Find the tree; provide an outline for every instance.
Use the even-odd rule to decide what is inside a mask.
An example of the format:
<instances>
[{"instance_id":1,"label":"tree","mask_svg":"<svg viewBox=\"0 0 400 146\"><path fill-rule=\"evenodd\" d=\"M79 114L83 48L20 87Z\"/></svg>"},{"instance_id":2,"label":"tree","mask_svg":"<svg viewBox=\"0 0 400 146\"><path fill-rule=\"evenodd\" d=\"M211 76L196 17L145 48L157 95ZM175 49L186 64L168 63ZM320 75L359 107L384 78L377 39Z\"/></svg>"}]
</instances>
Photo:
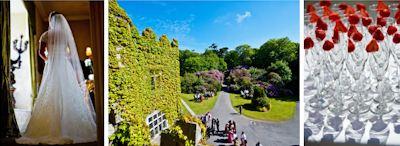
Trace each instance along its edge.
<instances>
[{"instance_id":1,"label":"tree","mask_svg":"<svg viewBox=\"0 0 400 146\"><path fill-rule=\"evenodd\" d=\"M239 56L238 64L242 65L243 66L252 66L253 64L254 57L255 53L255 49L251 48L251 46L247 44L242 45L238 46L234 49L238 52Z\"/></svg>"},{"instance_id":2,"label":"tree","mask_svg":"<svg viewBox=\"0 0 400 146\"><path fill-rule=\"evenodd\" d=\"M224 48L220 48L217 54L220 58L224 58L224 56L225 56L229 49L228 47L222 47Z\"/></svg>"},{"instance_id":3,"label":"tree","mask_svg":"<svg viewBox=\"0 0 400 146\"><path fill-rule=\"evenodd\" d=\"M235 50L230 50L232 51L228 51L225 56L224 59L224 60L227 64L228 69L232 69L240 64L236 61L239 60L239 53Z\"/></svg>"},{"instance_id":4,"label":"tree","mask_svg":"<svg viewBox=\"0 0 400 146\"><path fill-rule=\"evenodd\" d=\"M181 74L188 73L194 73L200 71L212 70L214 69L218 70L223 71L227 69L227 65L225 61L221 58L220 58L214 53L206 53L204 54L199 56L187 58L183 63L181 67L183 69L181 73Z\"/></svg>"},{"instance_id":5,"label":"tree","mask_svg":"<svg viewBox=\"0 0 400 146\"><path fill-rule=\"evenodd\" d=\"M290 82L292 78L292 73L289 67L287 62L283 61L277 61L273 63L267 68L268 73L269 72L274 72L278 74L282 79L283 82L286 83Z\"/></svg>"},{"instance_id":6,"label":"tree","mask_svg":"<svg viewBox=\"0 0 400 146\"><path fill-rule=\"evenodd\" d=\"M288 63L294 61L298 56L299 47L298 43L296 43L291 41L286 37L284 38L276 39L272 39L263 44L257 52L255 56L255 66L261 68L267 69L270 64L280 60Z\"/></svg>"},{"instance_id":7,"label":"tree","mask_svg":"<svg viewBox=\"0 0 400 146\"><path fill-rule=\"evenodd\" d=\"M200 54L193 51L187 50L179 50L179 54L180 70L180 75L183 76L185 72L184 67L183 69L184 63L186 60L187 59L192 57L196 57L200 56Z\"/></svg>"}]
</instances>

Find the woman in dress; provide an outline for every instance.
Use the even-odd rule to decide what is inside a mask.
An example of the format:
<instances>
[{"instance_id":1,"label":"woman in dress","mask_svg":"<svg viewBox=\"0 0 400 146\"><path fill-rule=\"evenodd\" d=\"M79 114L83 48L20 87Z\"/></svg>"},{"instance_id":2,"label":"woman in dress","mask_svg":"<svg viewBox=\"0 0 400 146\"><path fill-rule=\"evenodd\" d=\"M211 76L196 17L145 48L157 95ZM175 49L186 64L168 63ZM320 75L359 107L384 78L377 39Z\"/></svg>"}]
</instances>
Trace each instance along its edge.
<instances>
[{"instance_id":1,"label":"woman in dress","mask_svg":"<svg viewBox=\"0 0 400 146\"><path fill-rule=\"evenodd\" d=\"M73 35L68 23L63 15L53 11L49 16L49 29L40 36L40 46L39 53L41 58L46 62L38 95L33 108L32 115L26 130L23 134L21 138L16 139L16 142L22 144L65 144L91 142L96 141L96 131L95 114L94 109L87 91L85 81L79 59ZM47 54L43 53L47 50Z\"/></svg>"}]
</instances>

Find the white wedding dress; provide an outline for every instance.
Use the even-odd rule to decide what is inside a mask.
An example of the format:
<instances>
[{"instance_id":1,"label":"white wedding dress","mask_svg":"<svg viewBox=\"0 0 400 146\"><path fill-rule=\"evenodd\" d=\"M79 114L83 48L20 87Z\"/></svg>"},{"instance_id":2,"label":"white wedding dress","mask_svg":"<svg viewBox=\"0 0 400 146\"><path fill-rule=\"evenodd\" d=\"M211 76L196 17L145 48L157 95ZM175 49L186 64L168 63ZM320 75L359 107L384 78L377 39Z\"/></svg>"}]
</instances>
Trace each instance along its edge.
<instances>
[{"instance_id":1,"label":"white wedding dress","mask_svg":"<svg viewBox=\"0 0 400 146\"><path fill-rule=\"evenodd\" d=\"M26 130L19 139L15 141L20 144L65 144L91 142L96 141L97 136L94 109L87 91L85 81L79 59L74 39L68 23L64 16L60 14L52 15L49 25L49 30L42 35L40 41L47 43L47 59L44 70L43 76L38 95L33 108L32 115Z\"/></svg>"}]
</instances>

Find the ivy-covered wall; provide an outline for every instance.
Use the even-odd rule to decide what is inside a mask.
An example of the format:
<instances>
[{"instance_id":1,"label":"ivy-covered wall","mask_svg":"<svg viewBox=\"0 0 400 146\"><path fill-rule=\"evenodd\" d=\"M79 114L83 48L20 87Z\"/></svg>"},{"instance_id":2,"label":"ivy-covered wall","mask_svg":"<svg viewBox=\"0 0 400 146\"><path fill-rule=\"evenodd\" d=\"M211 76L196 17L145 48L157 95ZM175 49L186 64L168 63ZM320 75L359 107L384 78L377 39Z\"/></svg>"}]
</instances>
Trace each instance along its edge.
<instances>
[{"instance_id":1,"label":"ivy-covered wall","mask_svg":"<svg viewBox=\"0 0 400 146\"><path fill-rule=\"evenodd\" d=\"M179 100L180 88L179 63L179 55L178 42L174 39L171 43L165 35L157 38L156 34L149 28L145 29L141 34L139 32L125 12L118 4L115 0L109 1L109 110L116 114L117 119L115 124L116 132L109 138L114 144L143 145L150 145L150 132L146 124L145 118L155 110L159 110L165 113L170 126L174 124L173 123L178 117L181 107Z\"/></svg>"}]
</instances>

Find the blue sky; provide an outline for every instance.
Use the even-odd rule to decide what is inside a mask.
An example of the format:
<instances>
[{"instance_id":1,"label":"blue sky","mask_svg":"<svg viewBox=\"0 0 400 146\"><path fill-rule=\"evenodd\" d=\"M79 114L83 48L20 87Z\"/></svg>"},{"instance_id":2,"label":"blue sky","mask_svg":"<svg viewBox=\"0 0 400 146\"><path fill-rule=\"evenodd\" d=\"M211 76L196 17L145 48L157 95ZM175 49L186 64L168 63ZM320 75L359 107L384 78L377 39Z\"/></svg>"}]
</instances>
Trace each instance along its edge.
<instances>
[{"instance_id":1,"label":"blue sky","mask_svg":"<svg viewBox=\"0 0 400 146\"><path fill-rule=\"evenodd\" d=\"M181 49L195 50L197 52L202 52L214 42L220 47L228 47L232 49L241 44L248 44L254 47L259 47L269 39L273 38L288 37L293 41L299 42L299 1L254 1L250 2L238 1L148 1L119 1L120 6L124 8L136 27L141 31L148 27L153 28L158 37L165 33L172 41L172 37L178 39Z\"/></svg>"}]
</instances>

